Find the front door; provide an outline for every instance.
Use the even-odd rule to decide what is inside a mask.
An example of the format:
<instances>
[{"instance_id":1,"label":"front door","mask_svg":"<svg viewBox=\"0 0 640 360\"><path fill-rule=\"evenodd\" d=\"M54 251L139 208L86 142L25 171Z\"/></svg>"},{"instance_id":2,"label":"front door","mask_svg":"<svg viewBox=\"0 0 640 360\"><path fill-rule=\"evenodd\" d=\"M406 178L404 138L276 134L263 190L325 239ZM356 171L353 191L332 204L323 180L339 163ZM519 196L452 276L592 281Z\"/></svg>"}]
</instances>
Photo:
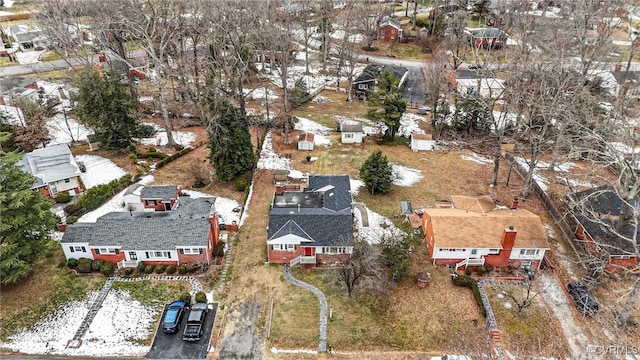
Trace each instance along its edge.
<instances>
[{"instance_id":1,"label":"front door","mask_svg":"<svg viewBox=\"0 0 640 360\"><path fill-rule=\"evenodd\" d=\"M471 252L471 256L468 258L474 258L472 259L478 258L477 251L477 249L472 249Z\"/></svg>"},{"instance_id":2,"label":"front door","mask_svg":"<svg viewBox=\"0 0 640 360\"><path fill-rule=\"evenodd\" d=\"M165 211L167 211L171 210L171 204L170 202L168 203L164 203L165 209Z\"/></svg>"},{"instance_id":3,"label":"front door","mask_svg":"<svg viewBox=\"0 0 640 360\"><path fill-rule=\"evenodd\" d=\"M304 255L306 256L310 256L314 255L312 253L312 248L310 247L305 247L304 250Z\"/></svg>"},{"instance_id":4,"label":"front door","mask_svg":"<svg viewBox=\"0 0 640 360\"><path fill-rule=\"evenodd\" d=\"M129 256L130 260L133 260L131 261L137 260L137 253L135 252L129 252Z\"/></svg>"}]
</instances>

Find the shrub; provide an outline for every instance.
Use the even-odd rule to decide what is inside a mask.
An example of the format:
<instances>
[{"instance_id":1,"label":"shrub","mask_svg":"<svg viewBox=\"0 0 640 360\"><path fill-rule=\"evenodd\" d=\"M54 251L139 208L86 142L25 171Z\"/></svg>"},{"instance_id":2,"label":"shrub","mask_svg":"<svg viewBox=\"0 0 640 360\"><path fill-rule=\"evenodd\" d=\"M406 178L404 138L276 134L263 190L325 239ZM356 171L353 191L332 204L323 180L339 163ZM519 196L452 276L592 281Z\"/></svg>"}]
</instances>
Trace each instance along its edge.
<instances>
[{"instance_id":1,"label":"shrub","mask_svg":"<svg viewBox=\"0 0 640 360\"><path fill-rule=\"evenodd\" d=\"M149 265L145 266L145 267L143 271L145 274L149 274L153 272L154 268L153 266Z\"/></svg>"},{"instance_id":2,"label":"shrub","mask_svg":"<svg viewBox=\"0 0 640 360\"><path fill-rule=\"evenodd\" d=\"M306 161L309 162L311 162L311 156L309 155L306 156Z\"/></svg>"},{"instance_id":3,"label":"shrub","mask_svg":"<svg viewBox=\"0 0 640 360\"><path fill-rule=\"evenodd\" d=\"M236 178L235 185L236 190L241 192L245 191L247 186L247 182L245 178L241 177L237 179Z\"/></svg>"},{"instance_id":4,"label":"shrub","mask_svg":"<svg viewBox=\"0 0 640 360\"><path fill-rule=\"evenodd\" d=\"M484 307L480 293L478 287L476 280L468 276L460 275L452 278L453 283L457 286L467 287L472 289L473 294L477 304L480 309L481 313L486 317L486 310Z\"/></svg>"},{"instance_id":5,"label":"shrub","mask_svg":"<svg viewBox=\"0 0 640 360\"><path fill-rule=\"evenodd\" d=\"M214 249L213 253L214 257L223 257L224 255L224 249L225 243L222 241L220 241L216 246Z\"/></svg>"},{"instance_id":6,"label":"shrub","mask_svg":"<svg viewBox=\"0 0 640 360\"><path fill-rule=\"evenodd\" d=\"M70 201L71 199L71 197L68 192L60 192L62 193L58 193L56 197L56 202L59 203L66 203Z\"/></svg>"},{"instance_id":7,"label":"shrub","mask_svg":"<svg viewBox=\"0 0 640 360\"><path fill-rule=\"evenodd\" d=\"M157 150L155 147L149 147L148 152L154 153L158 151Z\"/></svg>"},{"instance_id":8,"label":"shrub","mask_svg":"<svg viewBox=\"0 0 640 360\"><path fill-rule=\"evenodd\" d=\"M195 301L198 303L206 303L207 301L206 295L205 292L201 291L200 291L195 294Z\"/></svg>"},{"instance_id":9,"label":"shrub","mask_svg":"<svg viewBox=\"0 0 640 360\"><path fill-rule=\"evenodd\" d=\"M189 306L191 303L191 296L188 292L184 292L180 295L179 299L185 301Z\"/></svg>"},{"instance_id":10,"label":"shrub","mask_svg":"<svg viewBox=\"0 0 640 360\"><path fill-rule=\"evenodd\" d=\"M118 191L122 190L128 186L132 178L131 174L127 174L119 179L114 180L106 184L99 185L89 189L77 200L77 205L87 211L92 211L103 204Z\"/></svg>"},{"instance_id":11,"label":"shrub","mask_svg":"<svg viewBox=\"0 0 640 360\"><path fill-rule=\"evenodd\" d=\"M63 259L61 259L58 264L57 267L61 269L65 267L66 265L67 267L67 261L66 261Z\"/></svg>"},{"instance_id":12,"label":"shrub","mask_svg":"<svg viewBox=\"0 0 640 360\"><path fill-rule=\"evenodd\" d=\"M100 271L100 270L102 266L105 262L103 260L95 259L97 260L93 260L92 265L92 271L96 271L94 272Z\"/></svg>"},{"instance_id":13,"label":"shrub","mask_svg":"<svg viewBox=\"0 0 640 360\"><path fill-rule=\"evenodd\" d=\"M69 258L67 262L67 266L70 268L75 268L78 264L78 260L74 258Z\"/></svg>"},{"instance_id":14,"label":"shrub","mask_svg":"<svg viewBox=\"0 0 640 360\"><path fill-rule=\"evenodd\" d=\"M78 216L68 216L66 220L66 223L69 224L73 224L77 222L79 218Z\"/></svg>"},{"instance_id":15,"label":"shrub","mask_svg":"<svg viewBox=\"0 0 640 360\"><path fill-rule=\"evenodd\" d=\"M158 169L170 162L176 159L193 150L194 149L190 147L186 147L178 152L167 157L161 160L156 163L156 169Z\"/></svg>"},{"instance_id":16,"label":"shrub","mask_svg":"<svg viewBox=\"0 0 640 360\"><path fill-rule=\"evenodd\" d=\"M161 274L165 272L165 265L160 264L155 267L154 272L158 274Z\"/></svg>"},{"instance_id":17,"label":"shrub","mask_svg":"<svg viewBox=\"0 0 640 360\"><path fill-rule=\"evenodd\" d=\"M168 274L174 274L176 271L176 266L174 265L170 265L166 267L165 272Z\"/></svg>"},{"instance_id":18,"label":"shrub","mask_svg":"<svg viewBox=\"0 0 640 360\"><path fill-rule=\"evenodd\" d=\"M137 153L137 150L134 144L130 144L128 147L128 151L131 153Z\"/></svg>"},{"instance_id":19,"label":"shrub","mask_svg":"<svg viewBox=\"0 0 640 360\"><path fill-rule=\"evenodd\" d=\"M487 268L483 266L479 266L476 270L478 274L478 275L482 276L487 273Z\"/></svg>"},{"instance_id":20,"label":"shrub","mask_svg":"<svg viewBox=\"0 0 640 360\"><path fill-rule=\"evenodd\" d=\"M186 265L181 265L177 267L177 272L182 275L186 274L188 271L188 269Z\"/></svg>"},{"instance_id":21,"label":"shrub","mask_svg":"<svg viewBox=\"0 0 640 360\"><path fill-rule=\"evenodd\" d=\"M105 276L109 276L114 272L114 268L115 268L114 264L110 262L104 262L104 263L100 268L99 270L101 274L102 274Z\"/></svg>"},{"instance_id":22,"label":"shrub","mask_svg":"<svg viewBox=\"0 0 640 360\"><path fill-rule=\"evenodd\" d=\"M471 267L467 266L465 269L465 275L470 276L472 274L472 270Z\"/></svg>"},{"instance_id":23,"label":"shrub","mask_svg":"<svg viewBox=\"0 0 640 360\"><path fill-rule=\"evenodd\" d=\"M134 269L133 268L125 267L127 268L122 268L118 270L118 275L122 277L130 277L133 273Z\"/></svg>"},{"instance_id":24,"label":"shrub","mask_svg":"<svg viewBox=\"0 0 640 360\"><path fill-rule=\"evenodd\" d=\"M146 124L139 124L136 129L136 136L143 137L149 137L153 136L156 132L155 128L153 126Z\"/></svg>"},{"instance_id":25,"label":"shrub","mask_svg":"<svg viewBox=\"0 0 640 360\"><path fill-rule=\"evenodd\" d=\"M83 210L82 208L74 204L70 204L70 205L65 206L63 210L66 216L77 215Z\"/></svg>"},{"instance_id":26,"label":"shrub","mask_svg":"<svg viewBox=\"0 0 640 360\"><path fill-rule=\"evenodd\" d=\"M156 158L161 160L167 158L167 155L161 152L153 152L149 151L151 152L142 153L138 155L138 158Z\"/></svg>"},{"instance_id":27,"label":"shrub","mask_svg":"<svg viewBox=\"0 0 640 360\"><path fill-rule=\"evenodd\" d=\"M130 160L133 163L131 164L136 164L138 162L138 158L136 154L132 152L128 156Z\"/></svg>"},{"instance_id":28,"label":"shrub","mask_svg":"<svg viewBox=\"0 0 640 360\"><path fill-rule=\"evenodd\" d=\"M197 264L192 264L187 266L187 272L192 273L198 271L200 268L201 270L201 265Z\"/></svg>"},{"instance_id":29,"label":"shrub","mask_svg":"<svg viewBox=\"0 0 640 360\"><path fill-rule=\"evenodd\" d=\"M138 272L144 272L144 270L146 266L147 265L143 262L140 262L138 263L136 268Z\"/></svg>"},{"instance_id":30,"label":"shrub","mask_svg":"<svg viewBox=\"0 0 640 360\"><path fill-rule=\"evenodd\" d=\"M81 273L90 273L92 269L92 260L87 258L79 258L77 264L77 271Z\"/></svg>"}]
</instances>

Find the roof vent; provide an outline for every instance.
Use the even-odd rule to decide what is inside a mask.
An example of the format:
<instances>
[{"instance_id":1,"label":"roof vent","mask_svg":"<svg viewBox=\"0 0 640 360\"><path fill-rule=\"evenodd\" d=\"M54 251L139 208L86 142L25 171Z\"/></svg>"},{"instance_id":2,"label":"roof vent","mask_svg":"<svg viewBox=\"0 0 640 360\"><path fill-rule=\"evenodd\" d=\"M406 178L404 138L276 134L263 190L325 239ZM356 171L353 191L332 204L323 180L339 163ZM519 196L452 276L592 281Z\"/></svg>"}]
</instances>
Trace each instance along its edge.
<instances>
[{"instance_id":1,"label":"roof vent","mask_svg":"<svg viewBox=\"0 0 640 360\"><path fill-rule=\"evenodd\" d=\"M513 231L515 230L514 227L515 226L510 226L509 225L508 230Z\"/></svg>"}]
</instances>

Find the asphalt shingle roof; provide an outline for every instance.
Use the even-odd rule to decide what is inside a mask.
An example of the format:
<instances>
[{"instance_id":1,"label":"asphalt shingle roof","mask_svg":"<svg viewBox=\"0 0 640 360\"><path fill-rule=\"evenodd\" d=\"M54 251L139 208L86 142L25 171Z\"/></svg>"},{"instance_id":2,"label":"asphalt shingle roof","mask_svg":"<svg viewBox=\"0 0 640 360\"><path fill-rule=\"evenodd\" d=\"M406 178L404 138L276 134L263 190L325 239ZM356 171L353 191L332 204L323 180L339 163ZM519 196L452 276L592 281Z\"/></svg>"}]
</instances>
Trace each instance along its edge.
<instances>
[{"instance_id":1,"label":"asphalt shingle roof","mask_svg":"<svg viewBox=\"0 0 640 360\"><path fill-rule=\"evenodd\" d=\"M150 185L152 186L147 185L142 189L141 194L141 199L160 199L163 201L169 201L174 198L175 198L178 187L177 185Z\"/></svg>"},{"instance_id":2,"label":"asphalt shingle roof","mask_svg":"<svg viewBox=\"0 0 640 360\"><path fill-rule=\"evenodd\" d=\"M157 250L174 249L178 246L206 246L210 228L209 215L215 202L215 197L193 199L187 198L181 199L180 206L171 211L157 212L115 212L109 213L97 219L96 223L78 223L68 226L60 243L87 243L91 246L119 246L123 249L130 250Z\"/></svg>"},{"instance_id":3,"label":"asphalt shingle roof","mask_svg":"<svg viewBox=\"0 0 640 360\"><path fill-rule=\"evenodd\" d=\"M354 85L363 82L367 82L371 81L381 76L384 72L389 71L393 74L395 78L400 79L409 71L405 67L397 66L385 65L371 64L366 67L360 75L355 80Z\"/></svg>"},{"instance_id":4,"label":"asphalt shingle roof","mask_svg":"<svg viewBox=\"0 0 640 360\"><path fill-rule=\"evenodd\" d=\"M31 174L36 178L36 182L32 188L38 187L51 182L74 177L80 175L80 171L74 158L69 149L68 144L59 144L39 149L37 149L25 155L17 164L26 172Z\"/></svg>"}]
</instances>

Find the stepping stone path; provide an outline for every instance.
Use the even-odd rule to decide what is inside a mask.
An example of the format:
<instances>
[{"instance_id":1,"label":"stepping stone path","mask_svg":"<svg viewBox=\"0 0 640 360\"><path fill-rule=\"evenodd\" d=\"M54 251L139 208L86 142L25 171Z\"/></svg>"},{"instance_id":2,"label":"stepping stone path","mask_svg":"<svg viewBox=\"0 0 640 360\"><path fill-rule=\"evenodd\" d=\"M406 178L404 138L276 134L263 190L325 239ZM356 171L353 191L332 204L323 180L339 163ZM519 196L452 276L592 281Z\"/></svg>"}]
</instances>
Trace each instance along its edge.
<instances>
[{"instance_id":1,"label":"stepping stone path","mask_svg":"<svg viewBox=\"0 0 640 360\"><path fill-rule=\"evenodd\" d=\"M81 346L82 342L81 337L85 334L111 288L115 281L128 282L150 280L185 281L190 283L192 287L191 295L203 290L201 283L193 277L189 276L149 276L130 278L124 278L119 276L114 272L107 280L92 303L80 326L76 332L72 340L67 344L67 348L77 348Z\"/></svg>"},{"instance_id":2,"label":"stepping stone path","mask_svg":"<svg viewBox=\"0 0 640 360\"><path fill-rule=\"evenodd\" d=\"M289 265L285 263L284 271L284 275L287 280L294 285L304 288L314 293L318 299L320 303L320 312L319 341L318 352L325 352L327 349L327 310L328 306L326 298L324 294L318 289L310 284L301 281L297 279L292 276L289 270Z\"/></svg>"},{"instance_id":3,"label":"stepping stone path","mask_svg":"<svg viewBox=\"0 0 640 360\"><path fill-rule=\"evenodd\" d=\"M228 271L231 265L232 259L233 241L234 240L230 238L226 243L227 247L225 254L225 262L223 266L222 270L219 276L220 282L217 289L218 293L222 293L223 287L226 283L228 279L227 277Z\"/></svg>"}]
</instances>

